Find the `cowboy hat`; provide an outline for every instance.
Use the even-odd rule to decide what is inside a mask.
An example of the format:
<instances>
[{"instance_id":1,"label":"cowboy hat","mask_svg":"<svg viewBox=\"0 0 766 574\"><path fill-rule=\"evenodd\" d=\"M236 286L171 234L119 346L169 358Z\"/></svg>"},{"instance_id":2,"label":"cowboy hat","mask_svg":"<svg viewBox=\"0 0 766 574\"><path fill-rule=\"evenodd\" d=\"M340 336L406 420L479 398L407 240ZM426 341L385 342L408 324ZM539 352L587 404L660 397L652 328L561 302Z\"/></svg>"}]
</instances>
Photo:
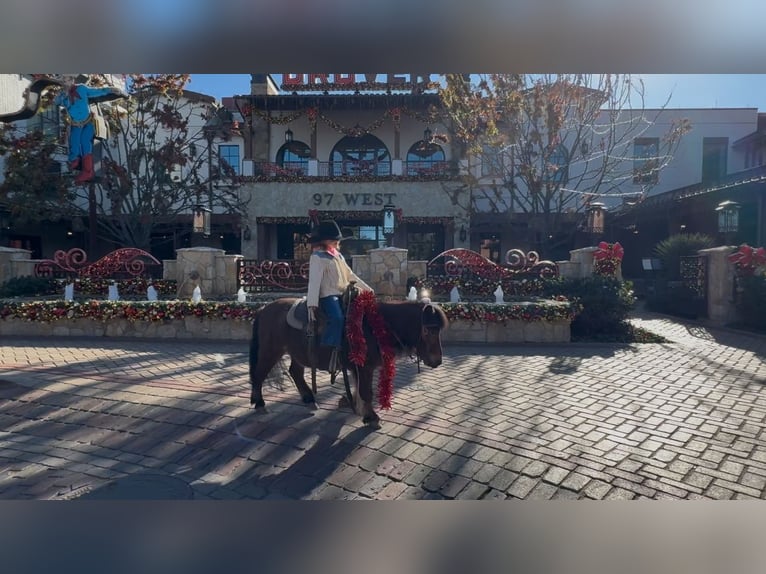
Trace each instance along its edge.
<instances>
[{"instance_id":1,"label":"cowboy hat","mask_svg":"<svg viewBox=\"0 0 766 574\"><path fill-rule=\"evenodd\" d=\"M340 240L349 238L351 236L343 234L335 221L331 220L321 222L313 228L309 238L310 242L314 243L326 240Z\"/></svg>"}]
</instances>

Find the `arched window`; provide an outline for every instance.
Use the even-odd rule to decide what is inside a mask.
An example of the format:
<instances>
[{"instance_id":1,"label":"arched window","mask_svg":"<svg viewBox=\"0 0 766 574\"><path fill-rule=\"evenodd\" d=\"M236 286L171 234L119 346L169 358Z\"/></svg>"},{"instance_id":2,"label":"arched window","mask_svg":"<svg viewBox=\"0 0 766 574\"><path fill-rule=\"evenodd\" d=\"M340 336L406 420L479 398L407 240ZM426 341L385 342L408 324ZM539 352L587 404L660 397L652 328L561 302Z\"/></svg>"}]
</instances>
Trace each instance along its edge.
<instances>
[{"instance_id":1,"label":"arched window","mask_svg":"<svg viewBox=\"0 0 766 574\"><path fill-rule=\"evenodd\" d=\"M428 142L422 140L412 145L407 154L407 163L406 174L412 176L430 174L442 171L445 167L445 154L441 146L432 142Z\"/></svg>"},{"instance_id":2,"label":"arched window","mask_svg":"<svg viewBox=\"0 0 766 574\"><path fill-rule=\"evenodd\" d=\"M541 179L545 183L563 185L567 183L569 174L569 153L567 149L563 144L558 144L551 152L548 158L547 164Z\"/></svg>"},{"instance_id":3,"label":"arched window","mask_svg":"<svg viewBox=\"0 0 766 574\"><path fill-rule=\"evenodd\" d=\"M330 156L330 172L333 176L346 175L391 175L391 164L390 155L384 143L378 138L371 134L365 134L359 137L346 136L339 140L333 149Z\"/></svg>"},{"instance_id":4,"label":"arched window","mask_svg":"<svg viewBox=\"0 0 766 574\"><path fill-rule=\"evenodd\" d=\"M306 175L308 172L308 161L311 154L310 147L301 141L296 140L292 140L281 146L276 155L276 163L281 167L297 174Z\"/></svg>"}]
</instances>

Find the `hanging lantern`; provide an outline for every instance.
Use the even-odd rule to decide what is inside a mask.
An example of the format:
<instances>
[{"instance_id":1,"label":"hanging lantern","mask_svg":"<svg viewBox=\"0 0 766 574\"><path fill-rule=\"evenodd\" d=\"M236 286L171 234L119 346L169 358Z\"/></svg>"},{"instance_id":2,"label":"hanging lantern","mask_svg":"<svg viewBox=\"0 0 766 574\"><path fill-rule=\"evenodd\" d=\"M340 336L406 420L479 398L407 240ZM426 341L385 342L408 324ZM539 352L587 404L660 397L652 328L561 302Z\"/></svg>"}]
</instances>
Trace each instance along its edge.
<instances>
[{"instance_id":1,"label":"hanging lantern","mask_svg":"<svg viewBox=\"0 0 766 574\"><path fill-rule=\"evenodd\" d=\"M727 200L722 202L715 208L718 213L718 230L722 233L736 233L738 230L738 219L740 207L739 203L729 200Z\"/></svg>"},{"instance_id":2,"label":"hanging lantern","mask_svg":"<svg viewBox=\"0 0 766 574\"><path fill-rule=\"evenodd\" d=\"M605 219L605 204L598 202L594 202L588 207L587 218L587 232L595 235L603 233L605 227L604 223Z\"/></svg>"},{"instance_id":3,"label":"hanging lantern","mask_svg":"<svg viewBox=\"0 0 766 574\"><path fill-rule=\"evenodd\" d=\"M207 208L201 205L197 205L194 210L193 217L193 233L198 234L202 233L204 237L209 237L211 232L211 211Z\"/></svg>"}]
</instances>

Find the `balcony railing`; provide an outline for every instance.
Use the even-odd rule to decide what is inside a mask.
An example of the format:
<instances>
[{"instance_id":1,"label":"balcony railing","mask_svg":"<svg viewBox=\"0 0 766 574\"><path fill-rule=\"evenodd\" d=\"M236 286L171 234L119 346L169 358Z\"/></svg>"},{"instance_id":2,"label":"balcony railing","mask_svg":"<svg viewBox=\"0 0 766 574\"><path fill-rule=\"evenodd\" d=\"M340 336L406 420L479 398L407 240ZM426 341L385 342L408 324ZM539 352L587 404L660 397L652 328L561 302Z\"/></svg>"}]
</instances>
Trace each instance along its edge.
<instances>
[{"instance_id":1,"label":"balcony railing","mask_svg":"<svg viewBox=\"0 0 766 574\"><path fill-rule=\"evenodd\" d=\"M286 162L280 165L274 162L253 162L253 177L260 180L287 180L295 178L317 178L326 179L357 178L371 180L378 178L431 179L435 180L452 178L458 175L458 162L444 161L435 162L423 161L412 162L398 161L387 161L383 162L369 161L324 162L313 160L307 162Z\"/></svg>"},{"instance_id":2,"label":"balcony railing","mask_svg":"<svg viewBox=\"0 0 766 574\"><path fill-rule=\"evenodd\" d=\"M319 162L319 177L331 177L356 176L365 177L388 176L392 175L391 162L380 162L379 161L353 161L331 162Z\"/></svg>"},{"instance_id":3,"label":"balcony railing","mask_svg":"<svg viewBox=\"0 0 766 574\"><path fill-rule=\"evenodd\" d=\"M254 165L254 174L256 177L277 178L285 178L308 175L308 162L286 162L282 165L271 162L256 162Z\"/></svg>"},{"instance_id":4,"label":"balcony railing","mask_svg":"<svg viewBox=\"0 0 766 574\"><path fill-rule=\"evenodd\" d=\"M447 177L456 175L457 171L457 164L454 162L440 161L412 161L408 162L403 162L403 174L410 177Z\"/></svg>"}]
</instances>

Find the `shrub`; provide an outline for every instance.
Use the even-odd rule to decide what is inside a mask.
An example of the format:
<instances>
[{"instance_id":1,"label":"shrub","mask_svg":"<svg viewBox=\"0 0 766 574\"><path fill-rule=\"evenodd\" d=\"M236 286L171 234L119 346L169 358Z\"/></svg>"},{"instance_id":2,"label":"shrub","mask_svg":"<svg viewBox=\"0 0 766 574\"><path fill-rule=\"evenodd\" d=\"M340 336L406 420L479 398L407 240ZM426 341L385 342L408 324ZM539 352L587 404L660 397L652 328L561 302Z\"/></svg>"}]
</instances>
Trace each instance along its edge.
<instances>
[{"instance_id":1,"label":"shrub","mask_svg":"<svg viewBox=\"0 0 766 574\"><path fill-rule=\"evenodd\" d=\"M623 333L626 329L628 316L635 303L631 282L622 282L613 277L601 276L593 276L588 278L558 278L545 281L542 292L542 296L564 296L571 300L577 300L582 304L583 310L573 321L571 325L572 336L578 338L596 338Z\"/></svg>"},{"instance_id":2,"label":"shrub","mask_svg":"<svg viewBox=\"0 0 766 574\"><path fill-rule=\"evenodd\" d=\"M49 278L30 276L22 276L12 278L0 285L0 297L6 298L13 297L29 297L53 295L62 291L58 287L55 279Z\"/></svg>"},{"instance_id":3,"label":"shrub","mask_svg":"<svg viewBox=\"0 0 766 574\"><path fill-rule=\"evenodd\" d=\"M696 255L699 250L715 246L715 240L710 236L703 234L695 233L693 234L679 234L671 236L657 244L654 249L654 254L661 260L663 267L663 274L665 278L672 281L681 279L681 271L680 267L681 257Z\"/></svg>"},{"instance_id":4,"label":"shrub","mask_svg":"<svg viewBox=\"0 0 766 574\"><path fill-rule=\"evenodd\" d=\"M705 300L694 290L679 281L664 281L656 284L654 293L647 297L647 308L652 311L682 317L695 319L706 314Z\"/></svg>"}]
</instances>

